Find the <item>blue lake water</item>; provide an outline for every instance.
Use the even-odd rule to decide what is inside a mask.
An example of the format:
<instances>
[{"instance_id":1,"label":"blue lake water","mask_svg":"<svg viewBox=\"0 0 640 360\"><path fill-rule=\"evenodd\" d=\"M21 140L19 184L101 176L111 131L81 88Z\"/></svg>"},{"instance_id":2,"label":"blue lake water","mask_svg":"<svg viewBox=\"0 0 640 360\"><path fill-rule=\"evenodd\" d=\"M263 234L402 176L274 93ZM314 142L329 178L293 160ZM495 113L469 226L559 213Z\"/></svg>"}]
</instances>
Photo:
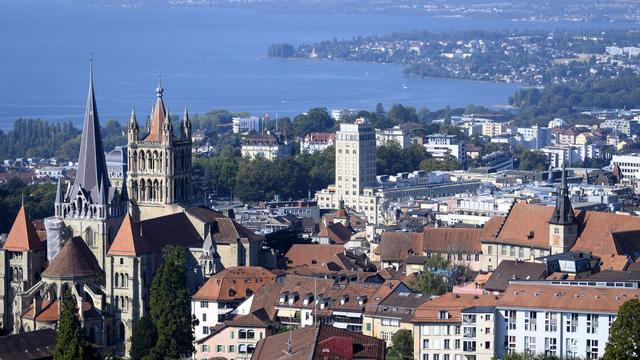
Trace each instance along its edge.
<instances>
[{"instance_id":1,"label":"blue lake water","mask_svg":"<svg viewBox=\"0 0 640 360\"><path fill-rule=\"evenodd\" d=\"M433 109L449 106L463 106L470 103L493 106L506 104L508 96L518 89L516 85L446 79L424 79L403 77L400 67L393 65L321 61L275 60L266 58L266 48L277 41L298 44L330 39L417 29L441 30L581 27L604 27L600 24L544 23L516 23L507 21L375 15L279 15L258 13L247 10L179 8L101 8L75 5L63 0L46 1L2 0L0 7L0 129L7 129L18 117L34 117L52 120L70 120L77 124L81 122L86 96L89 52L93 53L98 108L102 119L114 118L125 122L132 107L136 107L139 118L148 112L154 99L157 74L161 72L166 102L171 113L181 113L186 103L194 114L221 107L233 111L294 115L312 107L373 109L378 101L387 106L400 103Z\"/></svg>"}]
</instances>

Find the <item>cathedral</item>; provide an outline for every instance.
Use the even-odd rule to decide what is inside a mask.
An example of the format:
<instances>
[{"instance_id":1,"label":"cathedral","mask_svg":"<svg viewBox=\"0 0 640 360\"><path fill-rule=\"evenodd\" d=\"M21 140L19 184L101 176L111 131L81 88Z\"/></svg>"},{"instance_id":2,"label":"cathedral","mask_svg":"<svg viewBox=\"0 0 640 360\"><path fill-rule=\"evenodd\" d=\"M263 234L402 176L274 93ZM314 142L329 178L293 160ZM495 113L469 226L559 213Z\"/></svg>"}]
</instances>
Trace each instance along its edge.
<instances>
[{"instance_id":1,"label":"cathedral","mask_svg":"<svg viewBox=\"0 0 640 360\"><path fill-rule=\"evenodd\" d=\"M0 251L0 326L6 333L17 333L56 327L61 310L62 297L70 294L76 301L80 319L90 343L105 353L127 356L131 346L131 335L139 319L148 312L149 296L153 275L162 261L162 248L168 245L179 246L185 250L189 290L193 293L212 275L226 267L248 265L267 265L273 262L273 254L263 249L263 239L221 213L191 204L192 129L186 107L177 132L162 98L164 91L159 81L156 90L156 99L146 128L140 129L134 111L128 123L127 147L118 147L106 157L103 147L93 82L93 69L90 65L89 86L76 177L66 185L58 179L53 217L44 219L46 231L38 231L23 204ZM119 159L126 160L126 166L115 166Z\"/></svg>"}]
</instances>

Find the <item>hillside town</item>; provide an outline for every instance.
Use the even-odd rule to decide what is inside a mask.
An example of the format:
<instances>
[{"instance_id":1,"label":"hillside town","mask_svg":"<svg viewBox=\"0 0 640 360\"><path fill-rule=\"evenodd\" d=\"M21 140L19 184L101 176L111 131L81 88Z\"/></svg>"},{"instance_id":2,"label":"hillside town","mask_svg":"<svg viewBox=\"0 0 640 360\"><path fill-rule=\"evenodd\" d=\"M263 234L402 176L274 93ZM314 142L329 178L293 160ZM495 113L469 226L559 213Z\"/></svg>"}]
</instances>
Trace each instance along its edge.
<instances>
[{"instance_id":1,"label":"hillside town","mask_svg":"<svg viewBox=\"0 0 640 360\"><path fill-rule=\"evenodd\" d=\"M311 132L297 138L285 132L265 130L259 118L233 119L233 132L242 135L241 156L268 162L293 155L293 147L304 153L321 153L334 148L334 183L304 198L252 202L194 197L200 183L193 173L193 160L211 153L200 149L207 139L197 139L187 108L178 123L169 119L162 84L158 83L148 127L141 127L133 111L126 126L127 142L105 153L91 74L78 159L61 165L56 159L19 158L2 162L2 183L18 176L28 183L56 183L52 217L34 218L24 200L7 234L0 236L0 326L8 336L0 338L0 357L51 358L61 324L72 317L78 321L87 343L99 354L135 359L140 349L139 330L149 315L156 318L161 279L173 271L184 275L175 296L183 291L190 303L174 303L187 309L185 331L174 318L175 334L188 334L191 351L178 357L198 359L416 359L427 360L504 359L511 354L542 354L547 357L598 359L606 353L619 308L640 297L640 221L637 197L640 156L631 152L640 134L640 110L584 114L601 120L598 124L569 125L559 118L544 126L521 127L477 116L458 116L434 121L459 128L463 135L437 134L415 137L402 125L378 130L365 118L339 121L336 132ZM377 173L377 148L421 146L435 162L455 161L461 167L450 170L418 170L393 174ZM512 151L520 147L540 155L548 169L520 170ZM591 168L576 166L587 160L604 165ZM487 142L476 145L467 140L480 135Z\"/></svg>"}]
</instances>

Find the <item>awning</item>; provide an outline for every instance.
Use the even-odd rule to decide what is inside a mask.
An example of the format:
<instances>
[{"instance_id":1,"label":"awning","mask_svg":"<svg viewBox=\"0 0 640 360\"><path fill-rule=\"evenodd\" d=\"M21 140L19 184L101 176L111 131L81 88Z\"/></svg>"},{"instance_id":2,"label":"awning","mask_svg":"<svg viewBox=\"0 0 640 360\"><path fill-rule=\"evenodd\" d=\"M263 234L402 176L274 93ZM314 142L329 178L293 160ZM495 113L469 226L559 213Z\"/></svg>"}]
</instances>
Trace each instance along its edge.
<instances>
[{"instance_id":1,"label":"awning","mask_svg":"<svg viewBox=\"0 0 640 360\"><path fill-rule=\"evenodd\" d=\"M289 318L295 318L299 312L299 310L291 309L278 309L277 311L277 315L278 317Z\"/></svg>"}]
</instances>

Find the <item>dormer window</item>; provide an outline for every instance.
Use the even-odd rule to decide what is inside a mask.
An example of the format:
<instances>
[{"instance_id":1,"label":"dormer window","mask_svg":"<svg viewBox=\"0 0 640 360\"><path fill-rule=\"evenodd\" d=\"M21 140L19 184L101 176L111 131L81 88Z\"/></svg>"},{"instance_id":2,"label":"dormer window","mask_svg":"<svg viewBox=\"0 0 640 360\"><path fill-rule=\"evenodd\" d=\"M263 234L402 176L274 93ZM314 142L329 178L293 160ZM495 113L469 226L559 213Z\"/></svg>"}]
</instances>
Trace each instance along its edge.
<instances>
[{"instance_id":1,"label":"dormer window","mask_svg":"<svg viewBox=\"0 0 640 360\"><path fill-rule=\"evenodd\" d=\"M349 295L342 295L340 298L340 304L343 305L348 302L349 297L347 296Z\"/></svg>"},{"instance_id":2,"label":"dormer window","mask_svg":"<svg viewBox=\"0 0 640 360\"><path fill-rule=\"evenodd\" d=\"M363 306L366 302L367 300L367 296L358 296L357 298L358 304L359 306Z\"/></svg>"},{"instance_id":3,"label":"dormer window","mask_svg":"<svg viewBox=\"0 0 640 360\"><path fill-rule=\"evenodd\" d=\"M284 304L288 299L288 292L284 292L280 294L279 301L280 304Z\"/></svg>"},{"instance_id":4,"label":"dormer window","mask_svg":"<svg viewBox=\"0 0 640 360\"><path fill-rule=\"evenodd\" d=\"M440 320L444 320L449 319L449 313L446 311L441 310L439 313L439 318Z\"/></svg>"},{"instance_id":5,"label":"dormer window","mask_svg":"<svg viewBox=\"0 0 640 360\"><path fill-rule=\"evenodd\" d=\"M289 296L288 301L289 305L293 305L293 304L298 298L298 293L294 292Z\"/></svg>"}]
</instances>

